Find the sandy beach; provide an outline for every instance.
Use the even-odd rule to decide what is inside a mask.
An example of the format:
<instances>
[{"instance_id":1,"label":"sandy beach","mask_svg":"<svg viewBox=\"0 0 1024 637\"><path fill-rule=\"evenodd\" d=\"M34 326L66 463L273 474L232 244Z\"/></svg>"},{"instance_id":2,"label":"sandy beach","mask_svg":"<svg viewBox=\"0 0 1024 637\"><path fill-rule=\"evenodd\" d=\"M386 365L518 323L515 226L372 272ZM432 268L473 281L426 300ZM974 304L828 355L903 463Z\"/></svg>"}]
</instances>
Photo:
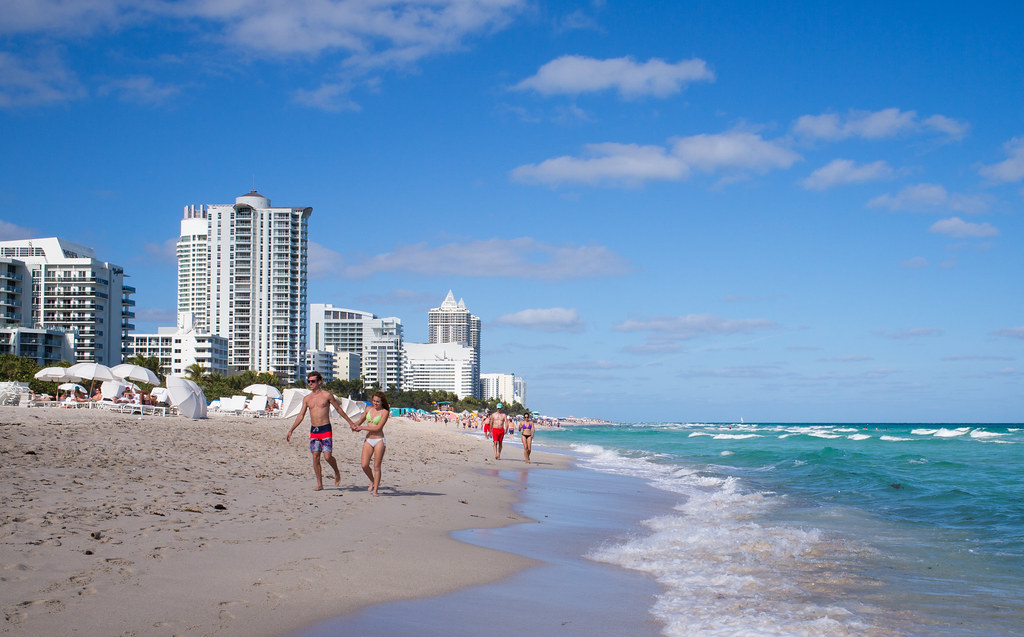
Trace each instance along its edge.
<instances>
[{"instance_id":1,"label":"sandy beach","mask_svg":"<svg viewBox=\"0 0 1024 637\"><path fill-rule=\"evenodd\" d=\"M508 447L502 461L495 462L488 443L437 424L391 418L380 498L371 497L357 460L362 436L344 429L335 433L335 453L341 467L341 485L335 488L325 464L325 491L315 492L307 436L283 440L292 420L216 417L198 421L175 417L121 415L103 411L0 407L0 480L3 497L0 600L4 614L3 633L13 635L283 635L372 604L444 594L463 588L499 581L534 563L530 558L456 541L449 536L454 529L494 528L529 520L512 509L516 494L494 470L567 467L565 456L535 452L533 466L523 463L519 447Z\"/></svg>"}]
</instances>

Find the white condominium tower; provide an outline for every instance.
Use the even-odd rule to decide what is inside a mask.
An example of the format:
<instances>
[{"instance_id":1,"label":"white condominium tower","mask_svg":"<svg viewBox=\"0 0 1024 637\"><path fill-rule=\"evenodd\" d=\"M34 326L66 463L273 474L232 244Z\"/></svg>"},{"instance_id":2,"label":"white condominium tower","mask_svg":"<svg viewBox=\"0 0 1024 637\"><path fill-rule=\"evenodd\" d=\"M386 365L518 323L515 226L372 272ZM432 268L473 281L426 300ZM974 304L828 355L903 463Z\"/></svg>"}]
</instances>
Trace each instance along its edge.
<instances>
[{"instance_id":1,"label":"white condominium tower","mask_svg":"<svg viewBox=\"0 0 1024 637\"><path fill-rule=\"evenodd\" d=\"M312 211L311 207L271 207L271 201L254 190L235 199L235 203L185 207L177 249L178 263L178 312L192 312L197 330L228 338L229 344L229 370L233 373L249 370L275 373L286 383L292 383L302 374L307 334L305 311L307 300L307 224Z\"/></svg>"},{"instance_id":2,"label":"white condominium tower","mask_svg":"<svg viewBox=\"0 0 1024 637\"><path fill-rule=\"evenodd\" d=\"M440 307L429 310L428 319L428 343L434 344L445 343L458 343L469 347L473 352L473 396L479 398L481 394L480 377L480 336L481 326L480 319L469 312L461 298L457 303L450 289Z\"/></svg>"},{"instance_id":3,"label":"white condominium tower","mask_svg":"<svg viewBox=\"0 0 1024 637\"><path fill-rule=\"evenodd\" d=\"M28 327L59 328L74 333L77 361L116 365L122 362L123 350L134 327L130 320L135 316L131 309L136 303L130 297L136 289L124 283L126 276L122 267L97 259L93 250L55 237L0 242L0 256L14 276L3 288L7 290L19 290L23 303L12 305L21 312L5 311L5 322L21 324ZM40 359L53 360L48 354Z\"/></svg>"},{"instance_id":4,"label":"white condominium tower","mask_svg":"<svg viewBox=\"0 0 1024 637\"><path fill-rule=\"evenodd\" d=\"M335 307L330 304L312 303L310 307L310 324L311 328L310 349L355 354L360 357L360 375L367 388L375 384L385 389L398 387L401 380L402 363L403 327L400 319L396 317L380 318L369 312Z\"/></svg>"}]
</instances>

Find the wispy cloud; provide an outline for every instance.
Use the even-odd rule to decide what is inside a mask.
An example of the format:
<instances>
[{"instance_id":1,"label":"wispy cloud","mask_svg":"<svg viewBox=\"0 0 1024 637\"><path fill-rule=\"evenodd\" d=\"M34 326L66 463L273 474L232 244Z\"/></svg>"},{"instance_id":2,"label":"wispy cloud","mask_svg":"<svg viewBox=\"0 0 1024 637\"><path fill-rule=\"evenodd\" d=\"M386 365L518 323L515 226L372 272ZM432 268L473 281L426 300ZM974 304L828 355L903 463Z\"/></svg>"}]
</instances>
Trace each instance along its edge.
<instances>
[{"instance_id":1,"label":"wispy cloud","mask_svg":"<svg viewBox=\"0 0 1024 637\"><path fill-rule=\"evenodd\" d=\"M1004 337L1019 339L1024 339L1024 326L1019 327L1001 328L992 332L993 335Z\"/></svg>"},{"instance_id":2,"label":"wispy cloud","mask_svg":"<svg viewBox=\"0 0 1024 637\"><path fill-rule=\"evenodd\" d=\"M348 96L352 87L348 84L326 83L314 90L299 89L293 92L292 101L297 104L308 107L331 112L350 111L358 111L362 108Z\"/></svg>"},{"instance_id":3,"label":"wispy cloud","mask_svg":"<svg viewBox=\"0 0 1024 637\"><path fill-rule=\"evenodd\" d=\"M881 160L858 166L853 160L843 159L836 159L828 164L816 170L808 177L801 182L806 189L815 190L823 190L839 186L893 178L895 173L885 160Z\"/></svg>"},{"instance_id":4,"label":"wispy cloud","mask_svg":"<svg viewBox=\"0 0 1024 637\"><path fill-rule=\"evenodd\" d=\"M38 231L33 228L20 226L0 219L0 240L15 240L38 237L39 235Z\"/></svg>"},{"instance_id":5,"label":"wispy cloud","mask_svg":"<svg viewBox=\"0 0 1024 637\"><path fill-rule=\"evenodd\" d=\"M958 217L953 217L935 222L928 230L933 233L946 235L958 238L983 238L996 236L999 234L999 230L987 222L981 223L966 222Z\"/></svg>"},{"instance_id":6,"label":"wispy cloud","mask_svg":"<svg viewBox=\"0 0 1024 637\"><path fill-rule=\"evenodd\" d=\"M554 185L564 183L599 184L637 186L648 181L686 181L694 170L740 175L752 172L763 174L771 170L788 168L802 157L779 141L765 140L758 134L742 131L732 131L719 134L705 134L669 140L669 146L604 143L587 145L581 157L564 156L546 160L538 164L528 164L520 166L511 171L511 178L522 182Z\"/></svg>"},{"instance_id":7,"label":"wispy cloud","mask_svg":"<svg viewBox=\"0 0 1024 637\"><path fill-rule=\"evenodd\" d=\"M660 316L647 319L627 320L613 327L616 331L629 332L646 332L664 339L686 340L704 336L724 336L779 329L779 324L765 319L725 319L721 317L707 314L689 314L678 316Z\"/></svg>"},{"instance_id":8,"label":"wispy cloud","mask_svg":"<svg viewBox=\"0 0 1024 637\"><path fill-rule=\"evenodd\" d=\"M942 115L935 115L924 119L920 119L916 111L904 111L898 108L889 108L878 111L862 111L852 110L846 115L831 113L816 115L805 115L798 118L793 126L793 133L799 137L829 141L836 141L854 138L875 140L930 131L941 133L951 139L960 139L966 134L969 128L967 124Z\"/></svg>"},{"instance_id":9,"label":"wispy cloud","mask_svg":"<svg viewBox=\"0 0 1024 637\"><path fill-rule=\"evenodd\" d=\"M176 22L186 26L204 46L221 46L236 57L280 59L325 56L337 66L320 88L294 93L295 102L329 110L353 107L344 97L347 87L336 79L364 74L370 70L410 65L432 55L463 49L471 37L505 28L527 5L526 0L382 0L374 3L361 0L321 0L314 2L285 2L257 0L184 0L177 2L114 0L92 0L88 2L67 2L63 0L38 0L23 2L7 0L0 3L0 35L33 37L40 36L53 40L72 37L79 43L91 37L114 37L127 28L145 28L148 24ZM55 53L42 60L29 60L11 53L0 53L0 107L61 102L84 96L84 90ZM156 104L173 96L177 89L135 75L121 80L101 80L99 92L115 93L126 99Z\"/></svg>"},{"instance_id":10,"label":"wispy cloud","mask_svg":"<svg viewBox=\"0 0 1024 637\"><path fill-rule=\"evenodd\" d=\"M530 330L550 332L582 332L584 328L584 323L575 308L560 308L528 309L501 316L494 320L494 324L514 326Z\"/></svg>"},{"instance_id":11,"label":"wispy cloud","mask_svg":"<svg viewBox=\"0 0 1024 637\"><path fill-rule=\"evenodd\" d=\"M480 240L438 245L418 244L399 246L390 252L368 256L357 261L358 265L341 267L341 256L325 249L318 258L330 263L331 268L322 274L340 274L354 278L362 278L385 272L401 272L423 276L454 276L564 280L596 277L619 276L632 272L633 268L626 259L607 247L570 244L553 245L525 238ZM311 262L310 273L313 277L313 251L311 242L310 257Z\"/></svg>"},{"instance_id":12,"label":"wispy cloud","mask_svg":"<svg viewBox=\"0 0 1024 637\"><path fill-rule=\"evenodd\" d=\"M896 331L884 329L874 331L874 335L896 340L903 340L916 338L940 336L944 334L943 330L939 328L914 328L910 329Z\"/></svg>"},{"instance_id":13,"label":"wispy cloud","mask_svg":"<svg viewBox=\"0 0 1024 637\"><path fill-rule=\"evenodd\" d=\"M680 92L687 84L698 81L714 81L714 73L709 70L704 60L694 59L671 63L655 58L641 63L630 57L599 59L575 55L566 55L544 64L535 75L523 80L513 87L514 90L531 90L545 95L564 94L572 95L609 90L616 90L623 98L632 99L644 96L665 97Z\"/></svg>"},{"instance_id":14,"label":"wispy cloud","mask_svg":"<svg viewBox=\"0 0 1024 637\"><path fill-rule=\"evenodd\" d=\"M177 263L177 243L179 239L177 237L168 239L160 243L145 243L143 246L144 252L158 262L167 263Z\"/></svg>"},{"instance_id":15,"label":"wispy cloud","mask_svg":"<svg viewBox=\"0 0 1024 637\"><path fill-rule=\"evenodd\" d=\"M168 84L159 84L153 77L138 75L120 79L112 80L100 86L97 92L100 96L115 95L124 101L142 104L155 105L162 105L182 93L180 87Z\"/></svg>"},{"instance_id":16,"label":"wispy cloud","mask_svg":"<svg viewBox=\"0 0 1024 637\"><path fill-rule=\"evenodd\" d=\"M869 201L867 205L870 208L887 208L894 211L924 211L942 208L972 214L984 212L989 209L992 198L986 195L966 195L958 193L950 193L941 185L930 183L922 183L905 187L895 194L883 194Z\"/></svg>"},{"instance_id":17,"label":"wispy cloud","mask_svg":"<svg viewBox=\"0 0 1024 637\"><path fill-rule=\"evenodd\" d=\"M56 51L42 52L32 59L18 57L11 53L0 51L0 108L16 108L68 102L85 96L86 92L73 72L68 70Z\"/></svg>"},{"instance_id":18,"label":"wispy cloud","mask_svg":"<svg viewBox=\"0 0 1024 637\"><path fill-rule=\"evenodd\" d=\"M1005 143L1003 147L1008 158L995 164L983 166L979 171L981 175L998 182L1016 182L1024 179L1024 137L1015 137Z\"/></svg>"}]
</instances>

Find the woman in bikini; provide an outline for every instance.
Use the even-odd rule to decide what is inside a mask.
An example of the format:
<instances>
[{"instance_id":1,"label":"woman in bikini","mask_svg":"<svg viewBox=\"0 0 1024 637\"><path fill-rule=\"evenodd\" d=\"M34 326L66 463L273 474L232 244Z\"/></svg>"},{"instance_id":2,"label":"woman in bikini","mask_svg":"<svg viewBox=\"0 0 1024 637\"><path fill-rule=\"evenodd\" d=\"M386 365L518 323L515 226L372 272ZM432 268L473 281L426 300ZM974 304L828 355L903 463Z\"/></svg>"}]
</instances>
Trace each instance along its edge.
<instances>
[{"instance_id":1,"label":"woman in bikini","mask_svg":"<svg viewBox=\"0 0 1024 637\"><path fill-rule=\"evenodd\" d=\"M385 394L378 390L372 396L372 406L367 408L359 419L352 426L353 431L366 431L361 456L361 466L371 483L368 489L373 496L377 496L381 479L382 463L386 447L386 441L383 431L390 415L390 409ZM372 471L370 465L371 457L373 461Z\"/></svg>"},{"instance_id":2,"label":"woman in bikini","mask_svg":"<svg viewBox=\"0 0 1024 637\"><path fill-rule=\"evenodd\" d=\"M525 461L526 463L530 463L530 456L532 449L532 442L534 434L534 422L532 421L531 414L527 413L520 425L520 429L521 439L523 446Z\"/></svg>"}]
</instances>

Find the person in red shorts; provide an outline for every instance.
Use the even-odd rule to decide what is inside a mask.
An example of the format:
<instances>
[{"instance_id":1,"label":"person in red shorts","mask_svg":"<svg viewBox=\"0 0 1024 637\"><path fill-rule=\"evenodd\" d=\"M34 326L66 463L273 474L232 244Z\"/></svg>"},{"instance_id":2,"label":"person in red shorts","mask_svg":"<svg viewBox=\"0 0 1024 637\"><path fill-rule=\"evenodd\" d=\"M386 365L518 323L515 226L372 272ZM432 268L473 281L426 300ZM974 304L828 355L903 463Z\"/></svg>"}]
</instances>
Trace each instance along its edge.
<instances>
[{"instance_id":1,"label":"person in red shorts","mask_svg":"<svg viewBox=\"0 0 1024 637\"><path fill-rule=\"evenodd\" d=\"M501 403L498 403L496 410L489 415L485 421L485 428L489 423L491 431L491 438L494 446L495 460L500 459L503 439L508 421L508 417L505 413Z\"/></svg>"}]
</instances>

